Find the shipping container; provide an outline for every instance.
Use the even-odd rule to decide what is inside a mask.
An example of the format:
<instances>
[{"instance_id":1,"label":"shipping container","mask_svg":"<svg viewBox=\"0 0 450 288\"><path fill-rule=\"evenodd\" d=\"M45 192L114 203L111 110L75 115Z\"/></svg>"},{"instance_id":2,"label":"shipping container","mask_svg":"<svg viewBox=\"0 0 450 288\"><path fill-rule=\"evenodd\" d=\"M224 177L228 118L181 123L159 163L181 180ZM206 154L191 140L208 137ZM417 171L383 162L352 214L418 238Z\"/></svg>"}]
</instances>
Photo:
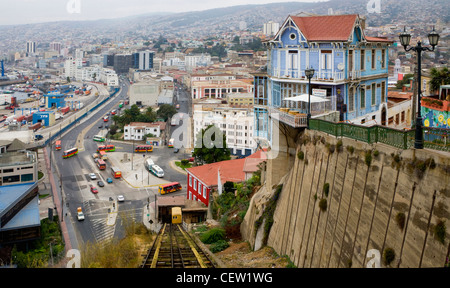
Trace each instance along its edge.
<instances>
[{"instance_id":1,"label":"shipping container","mask_svg":"<svg viewBox=\"0 0 450 288\"><path fill-rule=\"evenodd\" d=\"M34 130L35 131L41 128L41 122L38 122L38 123L31 125L27 128L30 130Z\"/></svg>"},{"instance_id":2,"label":"shipping container","mask_svg":"<svg viewBox=\"0 0 450 288\"><path fill-rule=\"evenodd\" d=\"M70 111L70 107L68 105L67 107L61 108L61 112L63 115L69 112Z\"/></svg>"}]
</instances>

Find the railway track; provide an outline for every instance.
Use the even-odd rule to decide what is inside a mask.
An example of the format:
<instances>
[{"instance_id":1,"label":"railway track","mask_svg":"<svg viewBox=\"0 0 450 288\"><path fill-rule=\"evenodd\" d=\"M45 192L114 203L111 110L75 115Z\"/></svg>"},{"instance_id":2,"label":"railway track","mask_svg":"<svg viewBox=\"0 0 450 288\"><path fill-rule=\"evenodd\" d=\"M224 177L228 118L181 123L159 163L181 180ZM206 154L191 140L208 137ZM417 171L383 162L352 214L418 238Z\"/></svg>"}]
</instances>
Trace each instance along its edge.
<instances>
[{"instance_id":1,"label":"railway track","mask_svg":"<svg viewBox=\"0 0 450 288\"><path fill-rule=\"evenodd\" d=\"M158 234L152 246L148 251L143 263L141 264L141 268L214 268L215 266L208 256L196 243L189 234L185 232L181 225L169 224L164 224L161 230Z\"/></svg>"}]
</instances>

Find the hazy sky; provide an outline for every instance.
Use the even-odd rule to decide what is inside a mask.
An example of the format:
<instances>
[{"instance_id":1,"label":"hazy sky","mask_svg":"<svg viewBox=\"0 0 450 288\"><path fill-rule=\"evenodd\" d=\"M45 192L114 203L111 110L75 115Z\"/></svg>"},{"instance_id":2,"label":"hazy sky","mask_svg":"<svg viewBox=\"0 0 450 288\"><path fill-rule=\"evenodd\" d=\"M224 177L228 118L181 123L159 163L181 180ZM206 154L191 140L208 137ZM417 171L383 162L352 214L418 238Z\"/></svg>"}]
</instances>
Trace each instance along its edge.
<instances>
[{"instance_id":1,"label":"hazy sky","mask_svg":"<svg viewBox=\"0 0 450 288\"><path fill-rule=\"evenodd\" d=\"M280 2L289 2L294 0L188 0L99 0L0 0L0 25L31 24L29 23L50 22L64 20L91 20L122 17L155 12L183 12L196 11L240 5L251 4L262 4ZM297 2L319 2L319 0L300 0Z\"/></svg>"}]
</instances>

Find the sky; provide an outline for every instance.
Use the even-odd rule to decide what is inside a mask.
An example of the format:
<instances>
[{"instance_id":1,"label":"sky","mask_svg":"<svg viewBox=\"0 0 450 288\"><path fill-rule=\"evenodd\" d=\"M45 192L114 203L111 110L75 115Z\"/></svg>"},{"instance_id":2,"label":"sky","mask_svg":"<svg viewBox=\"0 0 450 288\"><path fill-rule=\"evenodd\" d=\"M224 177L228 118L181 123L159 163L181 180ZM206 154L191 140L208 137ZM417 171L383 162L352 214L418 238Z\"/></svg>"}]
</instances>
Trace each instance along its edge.
<instances>
[{"instance_id":1,"label":"sky","mask_svg":"<svg viewBox=\"0 0 450 288\"><path fill-rule=\"evenodd\" d=\"M181 12L200 11L209 9L251 4L263 4L281 2L292 2L295 0L0 0L0 25L8 25L27 24L68 20L92 20L116 18L149 13L158 12ZM319 0L296 0L299 2L319 2Z\"/></svg>"}]
</instances>

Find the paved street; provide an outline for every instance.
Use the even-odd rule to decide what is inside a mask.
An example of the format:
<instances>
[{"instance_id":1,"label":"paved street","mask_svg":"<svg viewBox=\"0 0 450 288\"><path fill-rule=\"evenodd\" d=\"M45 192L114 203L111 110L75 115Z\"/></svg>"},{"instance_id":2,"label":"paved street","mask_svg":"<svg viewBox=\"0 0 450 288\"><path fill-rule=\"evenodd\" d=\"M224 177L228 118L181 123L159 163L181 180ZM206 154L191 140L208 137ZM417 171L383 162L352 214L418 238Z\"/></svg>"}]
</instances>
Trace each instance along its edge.
<instances>
[{"instance_id":1,"label":"paved street","mask_svg":"<svg viewBox=\"0 0 450 288\"><path fill-rule=\"evenodd\" d=\"M114 238L119 239L124 236L126 225L131 220L148 223L149 218L152 218L154 209L147 209L147 204L155 201L155 197L167 197L159 195L158 190L159 185L170 182L180 182L184 189L169 196L186 195L186 173L174 165L174 161L189 158L188 148L174 154L174 149L163 147L154 147L153 152L145 153L133 153L133 142L113 141L107 142L116 146L116 152L108 152L107 169L102 171L98 169L92 156L100 143L93 141L93 136L105 131L99 128L103 123L101 119L106 113L117 108L119 102L127 97L128 84L113 99L84 119L67 133L61 137L63 149L59 151L52 150L50 158L55 169L54 174L58 188L62 186L63 194L61 205L67 215L64 221L70 221L69 234L74 235L79 246L86 242L103 243ZM149 173L144 166L144 160L150 158L163 169L165 174L163 178L159 178ZM119 168L122 173L122 179L113 179L112 185L106 182L107 177L112 177L111 170L112 166ZM72 147L78 147L79 153L74 157L67 159L62 159L62 151ZM79 222L76 217L76 211L78 207L82 207L86 220ZM189 105L180 105L180 111L188 113ZM119 203L117 199L117 195L124 195L125 201ZM91 186L99 189L97 194L92 193ZM97 179L93 180L88 174L95 173ZM99 187L97 181L103 181L105 187Z\"/></svg>"}]
</instances>

